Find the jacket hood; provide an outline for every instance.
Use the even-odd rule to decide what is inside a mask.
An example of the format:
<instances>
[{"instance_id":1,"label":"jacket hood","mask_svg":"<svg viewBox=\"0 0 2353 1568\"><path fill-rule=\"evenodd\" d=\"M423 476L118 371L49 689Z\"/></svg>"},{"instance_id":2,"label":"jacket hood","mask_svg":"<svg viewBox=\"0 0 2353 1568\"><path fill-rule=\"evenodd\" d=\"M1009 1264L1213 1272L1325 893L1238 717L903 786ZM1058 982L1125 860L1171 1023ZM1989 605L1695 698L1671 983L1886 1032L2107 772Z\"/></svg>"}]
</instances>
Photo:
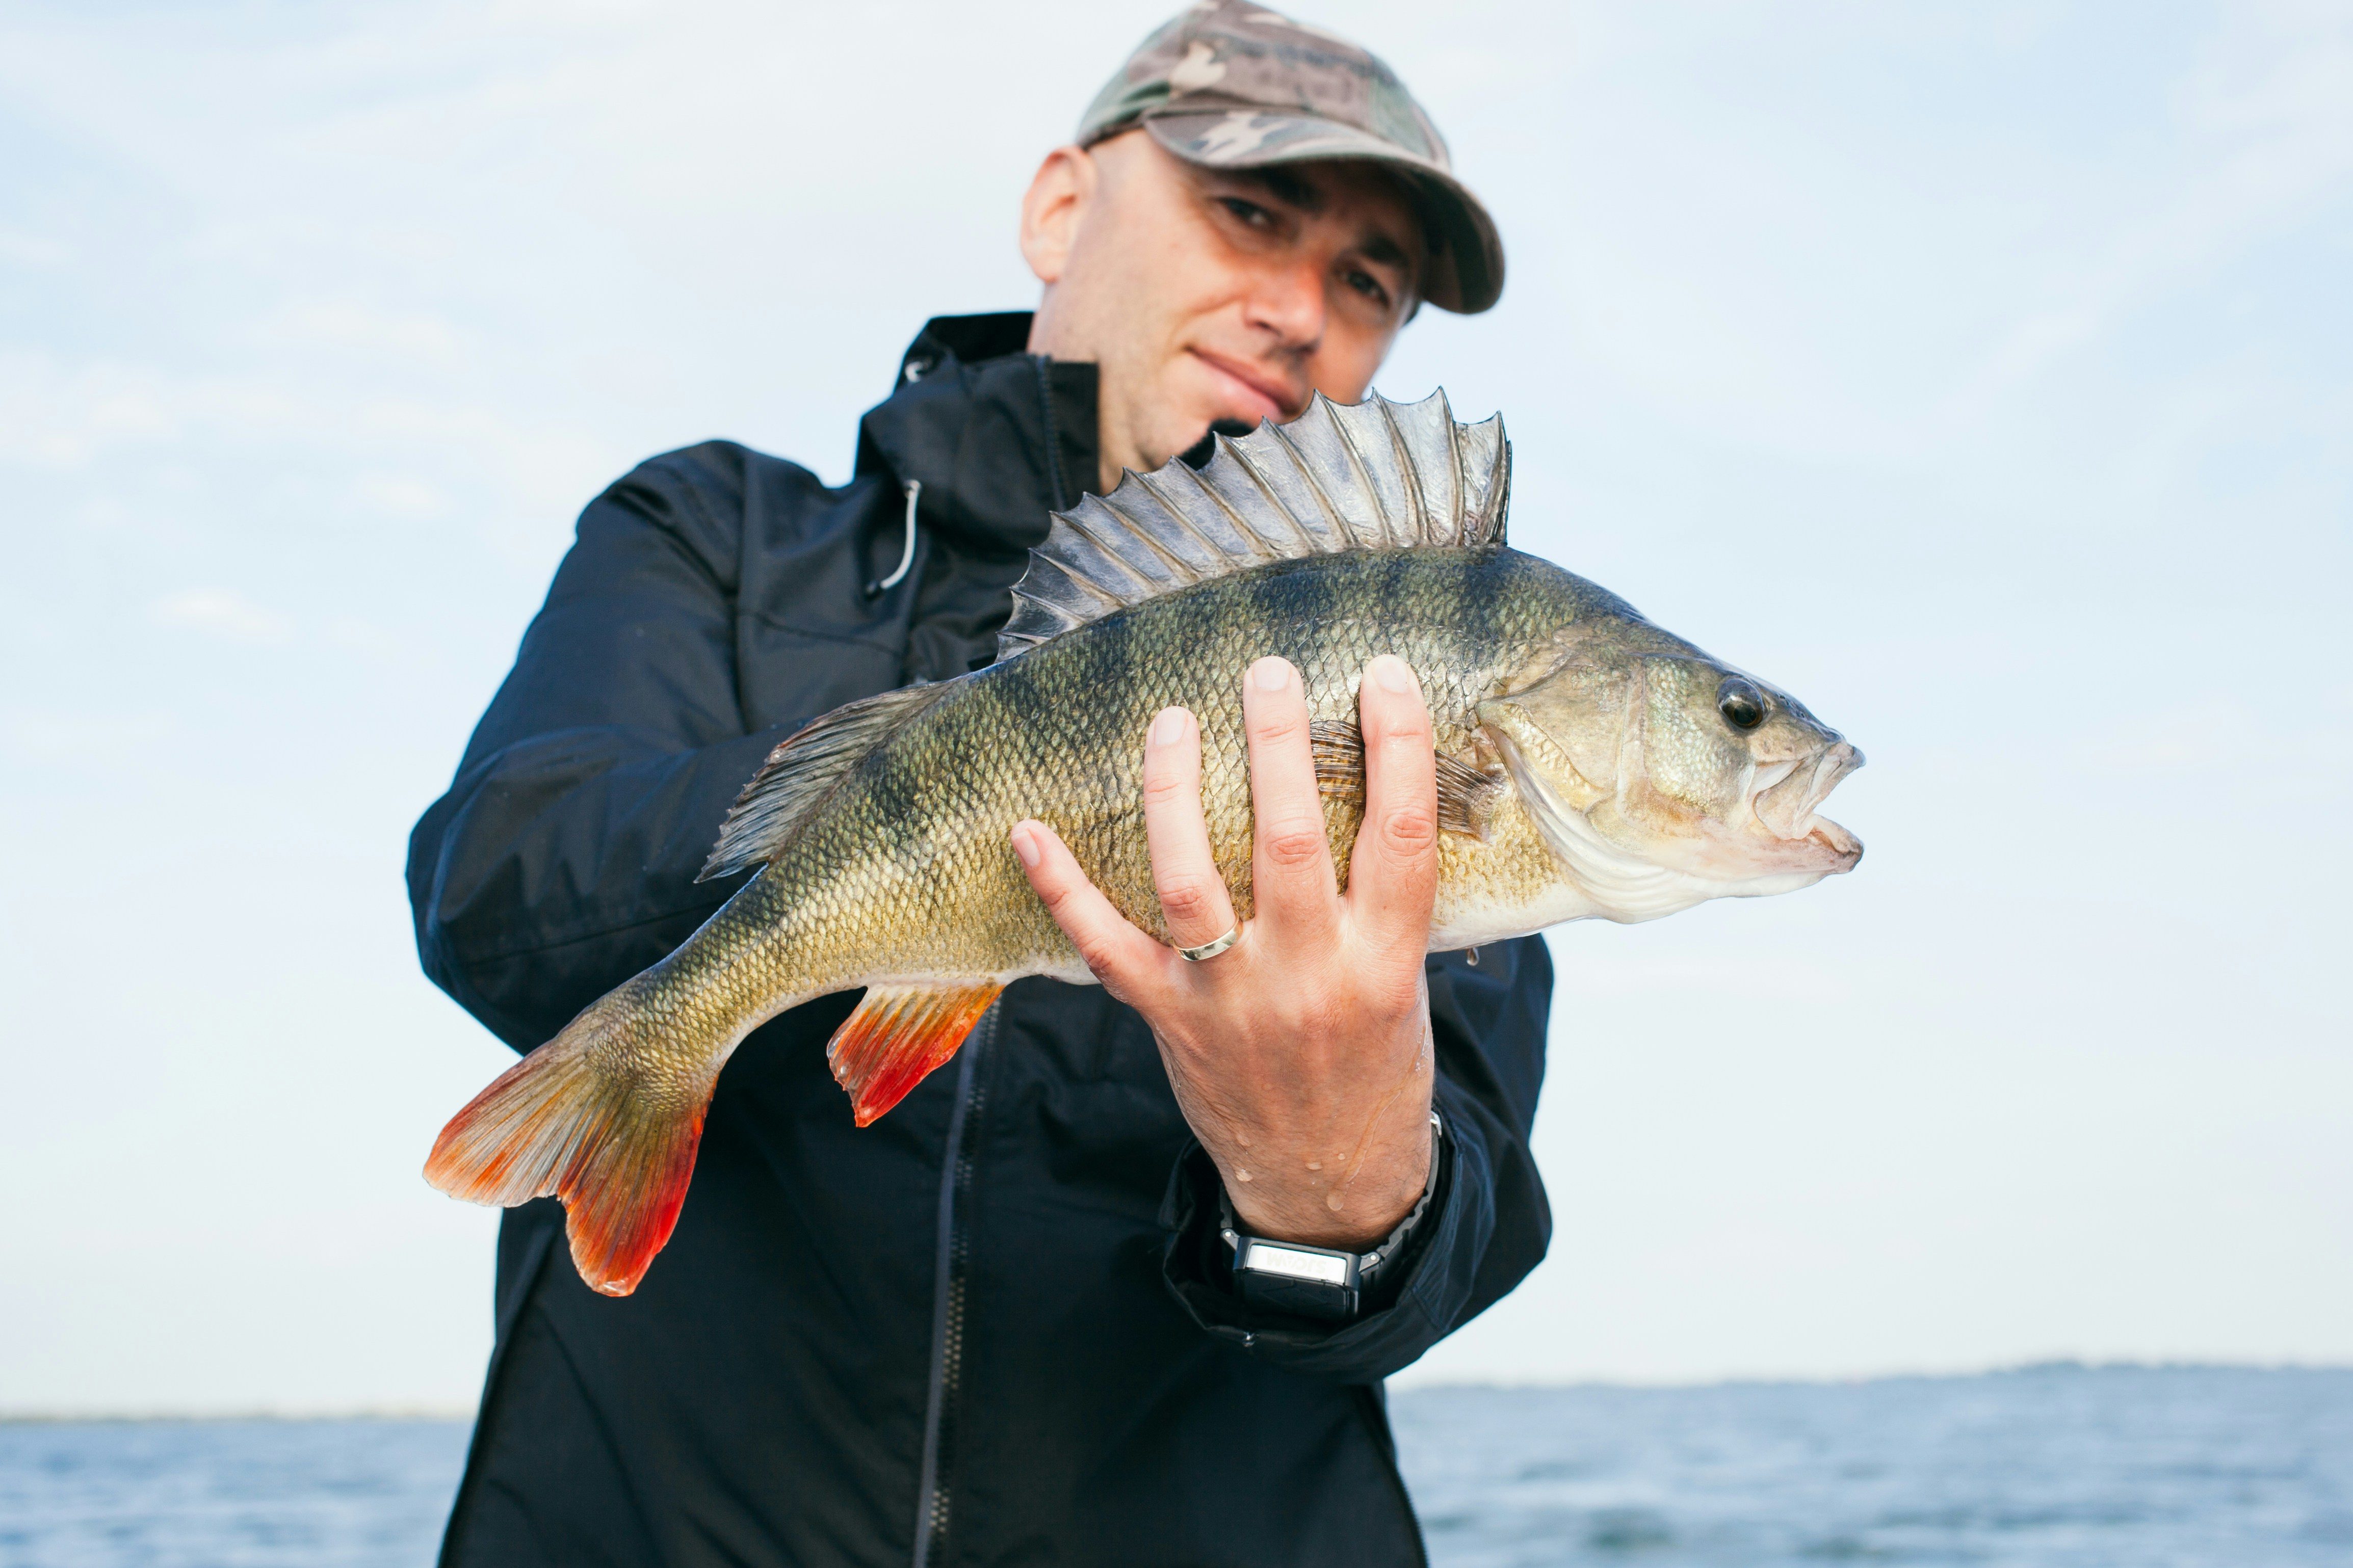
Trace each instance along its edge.
<instances>
[{"instance_id":1,"label":"jacket hood","mask_svg":"<svg viewBox=\"0 0 2353 1568\"><path fill-rule=\"evenodd\" d=\"M898 483L919 480L918 522L978 552L1021 553L1045 540L1051 512L1074 505L1095 483L1097 367L1027 353L1030 311L934 318L902 355L894 393L861 418L856 468L859 477L885 474Z\"/></svg>"}]
</instances>

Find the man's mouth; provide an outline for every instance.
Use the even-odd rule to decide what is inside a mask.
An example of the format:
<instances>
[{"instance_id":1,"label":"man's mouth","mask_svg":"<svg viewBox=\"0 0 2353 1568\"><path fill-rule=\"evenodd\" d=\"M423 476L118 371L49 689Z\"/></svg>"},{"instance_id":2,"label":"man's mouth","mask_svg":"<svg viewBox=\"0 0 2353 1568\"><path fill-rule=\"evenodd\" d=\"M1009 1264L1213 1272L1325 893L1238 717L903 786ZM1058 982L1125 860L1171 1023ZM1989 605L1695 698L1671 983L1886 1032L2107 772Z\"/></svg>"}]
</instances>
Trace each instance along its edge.
<instances>
[{"instance_id":1,"label":"man's mouth","mask_svg":"<svg viewBox=\"0 0 2353 1568\"><path fill-rule=\"evenodd\" d=\"M1295 416L1306 401L1306 394L1262 368L1198 348L1188 351L1213 373L1226 395L1220 414L1234 418L1253 428L1263 420L1271 419L1279 423Z\"/></svg>"}]
</instances>

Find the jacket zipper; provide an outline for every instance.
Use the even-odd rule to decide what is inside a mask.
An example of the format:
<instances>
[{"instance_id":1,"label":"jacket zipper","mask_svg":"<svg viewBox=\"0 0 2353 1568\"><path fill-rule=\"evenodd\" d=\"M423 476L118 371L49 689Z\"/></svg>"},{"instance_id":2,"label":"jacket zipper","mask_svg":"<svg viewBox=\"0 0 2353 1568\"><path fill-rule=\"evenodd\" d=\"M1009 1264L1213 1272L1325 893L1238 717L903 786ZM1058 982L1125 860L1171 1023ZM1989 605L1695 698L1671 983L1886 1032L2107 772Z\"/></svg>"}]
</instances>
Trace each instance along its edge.
<instances>
[{"instance_id":1,"label":"jacket zipper","mask_svg":"<svg viewBox=\"0 0 2353 1568\"><path fill-rule=\"evenodd\" d=\"M1032 359L1039 395L1047 456L1047 472L1051 496L1051 510L1066 510L1071 504L1068 499L1060 452L1059 431L1054 411L1050 370L1052 362L1050 355L1033 355Z\"/></svg>"},{"instance_id":2,"label":"jacket zipper","mask_svg":"<svg viewBox=\"0 0 2353 1568\"><path fill-rule=\"evenodd\" d=\"M990 1007L959 1053L956 1094L944 1152L937 1221L931 1363L913 1551L913 1568L937 1568L944 1562L952 1496L945 1480L954 1465L955 1431L955 1409L959 1394L970 1244L970 1194L977 1156L972 1145L986 1097L987 1080L978 1065L993 1043L1000 1008Z\"/></svg>"},{"instance_id":3,"label":"jacket zipper","mask_svg":"<svg viewBox=\"0 0 2353 1568\"><path fill-rule=\"evenodd\" d=\"M955 1432L954 1411L959 1395L969 1255L970 1196L976 1157L970 1144L986 1097L987 1082L978 1067L996 1033L1002 1001L986 1013L959 1053L956 1095L944 1149L938 1204L931 1363L912 1560L913 1568L944 1568L953 1497L945 1479L954 1468ZM1047 356L1033 356L1047 451L1047 476L1056 510L1067 505Z\"/></svg>"}]
</instances>

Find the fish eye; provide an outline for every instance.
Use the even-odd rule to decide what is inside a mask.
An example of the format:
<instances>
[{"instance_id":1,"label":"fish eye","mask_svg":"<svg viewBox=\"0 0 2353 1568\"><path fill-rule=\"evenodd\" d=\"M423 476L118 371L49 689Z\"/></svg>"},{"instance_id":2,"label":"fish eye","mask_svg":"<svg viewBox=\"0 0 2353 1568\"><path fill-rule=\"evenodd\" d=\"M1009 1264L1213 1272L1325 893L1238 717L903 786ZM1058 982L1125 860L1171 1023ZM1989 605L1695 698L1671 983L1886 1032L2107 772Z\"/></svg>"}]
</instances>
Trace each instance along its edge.
<instances>
[{"instance_id":1,"label":"fish eye","mask_svg":"<svg viewBox=\"0 0 2353 1568\"><path fill-rule=\"evenodd\" d=\"M1743 677L1736 675L1725 678L1717 689L1716 705L1719 712L1729 724L1740 731L1752 731L1761 724L1767 713L1764 694L1753 682Z\"/></svg>"}]
</instances>

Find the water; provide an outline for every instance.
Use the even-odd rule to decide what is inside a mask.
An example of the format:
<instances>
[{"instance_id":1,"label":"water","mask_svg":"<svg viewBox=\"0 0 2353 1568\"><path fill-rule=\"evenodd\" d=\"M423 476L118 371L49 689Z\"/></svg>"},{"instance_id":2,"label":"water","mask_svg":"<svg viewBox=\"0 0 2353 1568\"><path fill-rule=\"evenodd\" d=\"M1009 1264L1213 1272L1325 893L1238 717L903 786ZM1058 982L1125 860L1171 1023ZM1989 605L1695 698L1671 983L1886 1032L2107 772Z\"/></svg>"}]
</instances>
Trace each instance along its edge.
<instances>
[{"instance_id":1,"label":"water","mask_svg":"<svg viewBox=\"0 0 2353 1568\"><path fill-rule=\"evenodd\" d=\"M344 1420L0 1424L0 1568L417 1568L430 1563L463 1459L468 1427L458 1421Z\"/></svg>"},{"instance_id":2,"label":"water","mask_svg":"<svg viewBox=\"0 0 2353 1568\"><path fill-rule=\"evenodd\" d=\"M1435 1563L1461 1568L1639 1563L1648 1568L1810 1568L1827 1563L1998 1565L2001 1568L2343 1568L2353 1565L2353 1373L2064 1368L1957 1378L1891 1380L1846 1385L1736 1384L1685 1390L1426 1390L1394 1399L1400 1447Z\"/></svg>"},{"instance_id":3,"label":"water","mask_svg":"<svg viewBox=\"0 0 2353 1568\"><path fill-rule=\"evenodd\" d=\"M1824 1563L1980 1564L2004 1568L2346 1568L2353 1563L2353 1373L2052 1368L1965 1378L1679 1389L1419 1390L1393 1397L1401 1453L1439 1568L1628 1564L1647 1568L1816 1568ZM429 1563L465 1449L462 1423L353 1420L0 1424L0 1568L417 1568Z\"/></svg>"}]
</instances>

